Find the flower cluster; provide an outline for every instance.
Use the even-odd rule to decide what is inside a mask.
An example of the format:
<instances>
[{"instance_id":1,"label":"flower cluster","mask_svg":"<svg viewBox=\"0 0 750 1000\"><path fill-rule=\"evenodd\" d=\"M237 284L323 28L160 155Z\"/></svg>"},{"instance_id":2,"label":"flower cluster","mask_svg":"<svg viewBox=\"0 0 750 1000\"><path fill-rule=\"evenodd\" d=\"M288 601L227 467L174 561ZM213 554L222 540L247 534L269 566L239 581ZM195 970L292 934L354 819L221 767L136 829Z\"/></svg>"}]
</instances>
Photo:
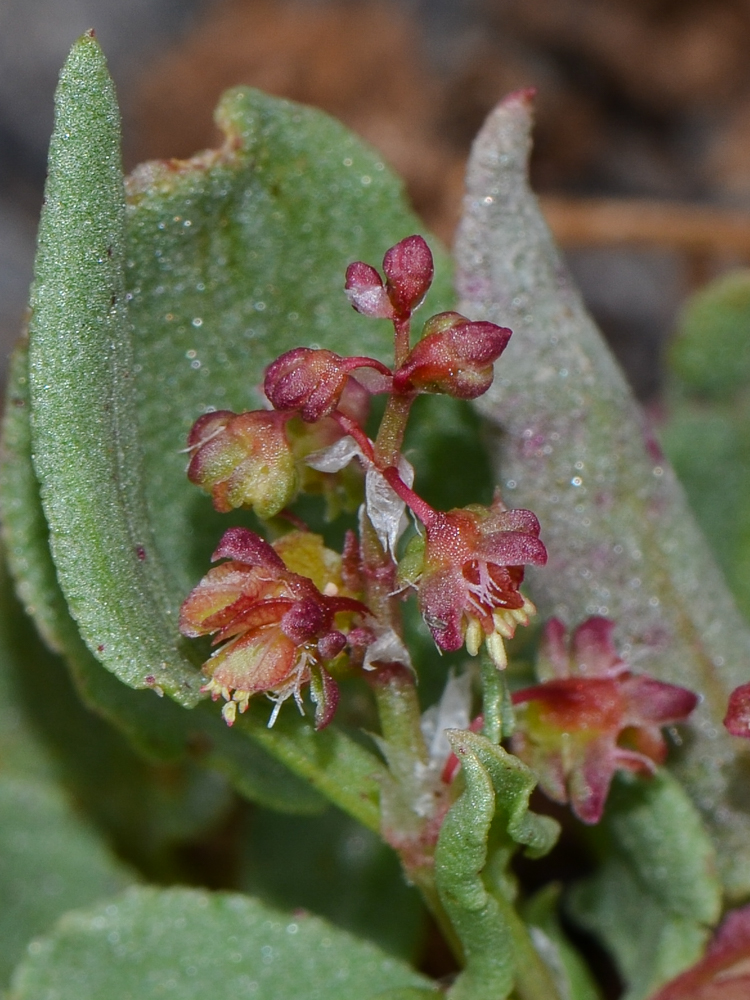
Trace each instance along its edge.
<instances>
[{"instance_id":1,"label":"flower cluster","mask_svg":"<svg viewBox=\"0 0 750 1000\"><path fill-rule=\"evenodd\" d=\"M542 683L513 693L512 700L519 710L518 724L511 741L512 751L536 771L541 787L551 799L563 803L570 801L575 814L585 823L597 823L601 817L612 778L619 768L649 775L666 758L667 746L660 728L684 720L696 706L697 696L687 689L632 673L618 655L612 637L614 622L594 616L577 627L567 643L563 624L553 618L546 627L539 665Z\"/></svg>"},{"instance_id":2,"label":"flower cluster","mask_svg":"<svg viewBox=\"0 0 750 1000\"><path fill-rule=\"evenodd\" d=\"M288 508L300 491L325 493L330 514L362 490L352 487L351 469L364 481L363 532L374 534L378 544L351 547L346 562L365 588L362 594L344 593L335 575L314 582L314 574L293 564L306 535L297 531L271 544L240 528L228 531L213 558L229 560L209 571L182 606L180 626L185 636L213 635L217 649L204 668L210 679L205 690L227 701L222 714L230 724L254 693L265 692L278 704L292 695L298 702L307 683L318 702L318 722L328 721L336 702L332 673L342 661L370 670L408 661L393 613L395 594L414 587L421 611L440 650L454 650L463 645L474 656L484 641L498 668L505 665L504 641L535 609L519 592L526 565L546 562L538 521L530 511L507 510L498 496L491 505L440 512L427 505L412 488L413 471L399 451L411 403L421 393L441 393L472 400L490 388L494 365L509 341L511 331L488 322L473 322L453 311L429 317L419 339L411 345L410 320L430 288L434 270L432 255L421 236L410 236L387 251L383 261L384 278L370 265L357 261L347 269L345 291L355 311L393 323L394 365L364 356L344 357L326 349L298 347L281 355L266 369L263 389L272 409L241 413L219 410L198 418L188 437L189 479L210 493L216 509L223 512L245 506L267 521L280 515L299 527L301 522ZM376 441L367 436L364 426L372 393L385 393L389 399ZM396 553L407 505L423 527L398 567Z\"/></svg>"},{"instance_id":3,"label":"flower cluster","mask_svg":"<svg viewBox=\"0 0 750 1000\"><path fill-rule=\"evenodd\" d=\"M301 687L314 681L318 696L317 728L321 728L331 720L337 702L337 688L330 672L349 642L363 644L352 622L367 619L367 608L359 601L341 593L341 558L323 546L320 536L297 532L286 536L274 547L248 529L234 528L226 532L212 560L228 559L209 571L182 605L179 626L186 636L214 635L213 644L219 646L204 668L210 680L203 690L226 701L222 714L231 726L238 710L244 712L252 695L263 691L276 703L271 725L282 702L292 695L301 706ZM292 569L296 564L307 571L305 575Z\"/></svg>"}]
</instances>

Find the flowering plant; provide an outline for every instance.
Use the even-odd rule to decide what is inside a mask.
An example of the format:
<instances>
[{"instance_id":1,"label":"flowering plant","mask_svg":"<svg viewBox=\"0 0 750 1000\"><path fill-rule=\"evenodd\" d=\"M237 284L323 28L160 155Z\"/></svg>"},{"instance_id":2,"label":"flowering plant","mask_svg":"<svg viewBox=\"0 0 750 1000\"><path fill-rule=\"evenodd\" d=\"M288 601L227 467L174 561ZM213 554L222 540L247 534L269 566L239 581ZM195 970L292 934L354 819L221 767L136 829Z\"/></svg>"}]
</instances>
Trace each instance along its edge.
<instances>
[{"instance_id":1,"label":"flowering plant","mask_svg":"<svg viewBox=\"0 0 750 1000\"><path fill-rule=\"evenodd\" d=\"M243 89L227 94L217 114L226 145L189 161L146 164L122 185L115 97L101 51L89 34L75 45L61 77L27 341L16 351L8 397L0 488L9 574L44 646L6 585L0 786L1 885L17 899L13 917L0 919L13 998L226 996L490 1000L590 1000L606 989L584 961L597 936L630 998L719 996L726 980L738 996L749 946L744 907L721 915L750 896L749 816L742 800L748 637L664 461L642 432L641 417L570 286L525 180L531 96L514 94L497 109L477 142L469 169L467 207L456 248L457 309L445 254L421 236L382 162L325 116ZM417 331L412 320L422 305L437 309ZM60 781L84 808L84 821L58 789Z\"/></svg>"}]
</instances>

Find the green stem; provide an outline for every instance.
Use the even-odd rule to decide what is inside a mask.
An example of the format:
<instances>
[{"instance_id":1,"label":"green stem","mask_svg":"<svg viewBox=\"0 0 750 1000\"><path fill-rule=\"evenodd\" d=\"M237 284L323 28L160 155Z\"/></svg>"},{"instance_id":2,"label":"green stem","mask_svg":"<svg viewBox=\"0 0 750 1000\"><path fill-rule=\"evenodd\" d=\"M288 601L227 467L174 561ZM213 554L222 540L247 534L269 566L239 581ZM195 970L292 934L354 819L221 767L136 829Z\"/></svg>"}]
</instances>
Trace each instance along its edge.
<instances>
[{"instance_id":1,"label":"green stem","mask_svg":"<svg viewBox=\"0 0 750 1000\"><path fill-rule=\"evenodd\" d=\"M389 397L379 429L375 444L375 456L377 464L381 469L390 466L398 466L398 461L410 410L415 397L413 393L406 394L394 394Z\"/></svg>"},{"instance_id":2,"label":"green stem","mask_svg":"<svg viewBox=\"0 0 750 1000\"><path fill-rule=\"evenodd\" d=\"M515 971L514 995L520 1000L561 1000L558 986L550 970L535 948L527 926L517 912L515 908L502 893L493 893L510 933L512 942Z\"/></svg>"}]
</instances>

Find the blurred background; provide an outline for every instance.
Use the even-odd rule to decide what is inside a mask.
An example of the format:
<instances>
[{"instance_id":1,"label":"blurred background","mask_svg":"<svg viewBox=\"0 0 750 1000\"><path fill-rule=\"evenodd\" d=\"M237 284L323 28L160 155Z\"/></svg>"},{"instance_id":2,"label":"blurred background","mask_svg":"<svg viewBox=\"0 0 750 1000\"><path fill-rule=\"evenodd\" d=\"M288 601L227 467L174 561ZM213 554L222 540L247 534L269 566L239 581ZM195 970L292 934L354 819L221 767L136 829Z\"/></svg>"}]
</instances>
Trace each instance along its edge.
<instances>
[{"instance_id":1,"label":"blurred background","mask_svg":"<svg viewBox=\"0 0 750 1000\"><path fill-rule=\"evenodd\" d=\"M217 141L211 112L222 89L241 82L327 110L370 141L405 179L412 202L429 227L449 244L461 209L463 165L472 139L490 108L507 92L520 87L537 87L537 124L532 179L592 312L606 333L641 399L652 400L659 386L661 348L686 293L711 277L750 260L750 4L743 0L390 0L0 0L0 353L3 363L21 324L29 284L57 73L74 38L93 25L107 54L123 107L126 170L147 157L185 157Z\"/></svg>"}]
</instances>

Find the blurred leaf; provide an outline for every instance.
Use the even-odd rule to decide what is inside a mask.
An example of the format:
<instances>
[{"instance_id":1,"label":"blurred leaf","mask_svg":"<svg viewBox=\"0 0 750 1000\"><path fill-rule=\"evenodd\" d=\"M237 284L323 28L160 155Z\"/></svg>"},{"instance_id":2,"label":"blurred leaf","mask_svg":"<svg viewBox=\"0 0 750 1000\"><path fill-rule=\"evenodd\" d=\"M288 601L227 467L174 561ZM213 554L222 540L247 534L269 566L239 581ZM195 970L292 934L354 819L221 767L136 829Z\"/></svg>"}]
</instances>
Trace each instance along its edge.
<instances>
[{"instance_id":1,"label":"blurred leaf","mask_svg":"<svg viewBox=\"0 0 750 1000\"><path fill-rule=\"evenodd\" d=\"M252 810L247 822L247 832L243 840L243 870L240 887L264 902L289 910L306 909L359 936L373 941L386 951L414 961L423 936L425 911L416 889L406 885L396 854L381 842L378 836L334 809L330 809L317 818L284 817L264 810Z\"/></svg>"},{"instance_id":2,"label":"blurred leaf","mask_svg":"<svg viewBox=\"0 0 750 1000\"><path fill-rule=\"evenodd\" d=\"M686 393L692 397L727 403L734 397L747 394L750 383L750 271L744 270L726 274L692 296L684 308L678 322L678 334L671 346L668 356L669 368Z\"/></svg>"},{"instance_id":3,"label":"blurred leaf","mask_svg":"<svg viewBox=\"0 0 750 1000\"><path fill-rule=\"evenodd\" d=\"M609 947L629 987L626 1000L640 1000L698 959L721 912L721 888L716 872L716 854L701 822L699 814L677 782L663 769L651 780L627 779L621 775L613 786L603 822L595 833L603 862L595 875L576 886L569 903L574 918Z\"/></svg>"},{"instance_id":4,"label":"blurred leaf","mask_svg":"<svg viewBox=\"0 0 750 1000\"><path fill-rule=\"evenodd\" d=\"M519 92L498 106L477 138L468 168L466 212L456 242L460 312L511 327L515 332L498 365L494 385L477 404L494 434L492 462L508 505L530 507L539 516L550 559L544 569L529 571L527 578L532 597L544 616L555 615L570 627L597 613L617 622L616 640L643 672L697 691L703 696L688 725L685 741L670 762L702 814L716 845L725 890L735 900L750 894L750 812L747 808L750 750L721 727L730 691L747 680L750 634L693 519L671 469L662 458L623 377L582 304L527 183L531 122L530 94Z\"/></svg>"},{"instance_id":5,"label":"blurred leaf","mask_svg":"<svg viewBox=\"0 0 750 1000\"><path fill-rule=\"evenodd\" d=\"M57 1000L155 1000L169 993L184 1000L204 1000L208 997L252 997L256 1000L298 1000L303 997L331 1000L366 1000L396 989L429 989L430 982L397 960L317 918L303 915L291 917L246 897L184 890L133 889L93 910L66 914L53 934L38 944L13 977L14 1000L40 1000L53 992Z\"/></svg>"},{"instance_id":6,"label":"blurred leaf","mask_svg":"<svg viewBox=\"0 0 750 1000\"><path fill-rule=\"evenodd\" d=\"M2 714L14 713L14 724L0 746L0 768L14 774L38 773L36 758L44 759L43 775L59 780L90 819L125 858L153 878L178 877L181 873L171 852L178 842L198 837L217 823L232 802L225 783L213 772L201 770L193 763L154 763L141 758L123 736L82 704L72 686L64 660L47 650L12 595L4 570L0 570L0 682L3 696Z\"/></svg>"},{"instance_id":7,"label":"blurred leaf","mask_svg":"<svg viewBox=\"0 0 750 1000\"><path fill-rule=\"evenodd\" d=\"M559 993L570 1000L601 1000L601 994L583 958L571 944L560 923L558 913L560 886L553 883L536 893L523 907L523 916L528 924L535 947L555 973L557 981L561 983Z\"/></svg>"},{"instance_id":8,"label":"blurred leaf","mask_svg":"<svg viewBox=\"0 0 750 1000\"><path fill-rule=\"evenodd\" d=\"M667 355L666 390L667 418L658 429L660 442L679 476L698 521L714 551L743 613L750 619L750 401L750 272L742 271L723 276L692 297L681 312L676 336Z\"/></svg>"},{"instance_id":9,"label":"blurred leaf","mask_svg":"<svg viewBox=\"0 0 750 1000\"><path fill-rule=\"evenodd\" d=\"M451 729L446 733L462 767L465 790L447 813L440 832L435 858L435 878L441 899L465 953L466 966L449 993L452 1000L501 1000L522 983L530 988L528 995L554 998L558 995L550 972L542 964L513 905L514 883L506 868L515 852L522 844L531 858L547 853L555 843L560 828L554 820L529 812L528 801L537 779L524 763L480 735Z\"/></svg>"},{"instance_id":10,"label":"blurred leaf","mask_svg":"<svg viewBox=\"0 0 750 1000\"><path fill-rule=\"evenodd\" d=\"M61 792L50 782L8 776L4 772L0 777L0 957L0 986L5 985L13 968L23 955L26 944L33 937L49 930L56 919L68 909L89 904L124 887L132 878L129 872L107 852L102 843L82 820L74 814Z\"/></svg>"}]
</instances>

